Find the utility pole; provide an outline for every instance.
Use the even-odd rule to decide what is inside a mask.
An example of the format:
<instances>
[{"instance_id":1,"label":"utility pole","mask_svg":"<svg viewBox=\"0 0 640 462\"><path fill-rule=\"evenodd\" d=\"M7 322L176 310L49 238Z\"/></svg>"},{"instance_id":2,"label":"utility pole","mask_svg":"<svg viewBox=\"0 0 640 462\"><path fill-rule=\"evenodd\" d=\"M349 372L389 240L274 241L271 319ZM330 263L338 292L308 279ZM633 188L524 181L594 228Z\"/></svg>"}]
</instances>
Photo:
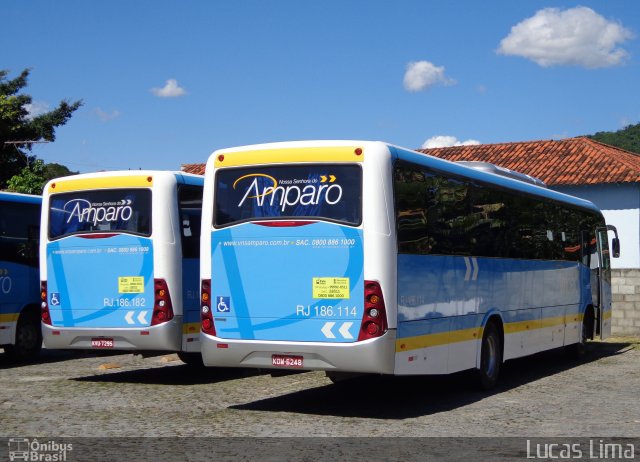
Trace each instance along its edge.
<instances>
[{"instance_id":1,"label":"utility pole","mask_svg":"<svg viewBox=\"0 0 640 462\"><path fill-rule=\"evenodd\" d=\"M19 144L20 145L31 144L43 144L50 143L50 141L44 140L26 140L22 141L6 141L5 140L4 145L13 145L17 152L25 157L26 166L29 167L29 157L18 149Z\"/></svg>"}]
</instances>

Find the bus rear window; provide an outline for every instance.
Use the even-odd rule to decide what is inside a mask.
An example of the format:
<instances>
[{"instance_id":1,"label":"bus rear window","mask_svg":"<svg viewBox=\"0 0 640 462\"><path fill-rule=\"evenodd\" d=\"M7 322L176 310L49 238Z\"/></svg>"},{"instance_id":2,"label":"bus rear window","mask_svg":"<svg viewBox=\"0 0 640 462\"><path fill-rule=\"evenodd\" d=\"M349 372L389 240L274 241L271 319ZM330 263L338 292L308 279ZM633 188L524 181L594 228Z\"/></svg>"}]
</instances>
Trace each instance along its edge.
<instances>
[{"instance_id":1,"label":"bus rear window","mask_svg":"<svg viewBox=\"0 0 640 462\"><path fill-rule=\"evenodd\" d=\"M223 169L217 171L216 178L214 224L219 227L245 221L307 218L328 220L357 226L361 223L362 183L362 171L359 165L311 164L309 165L292 165Z\"/></svg>"},{"instance_id":2,"label":"bus rear window","mask_svg":"<svg viewBox=\"0 0 640 462\"><path fill-rule=\"evenodd\" d=\"M56 194L50 197L49 222L49 238L53 240L74 234L100 233L111 232L122 232L146 236L151 235L151 191L143 189L118 189L116 190L98 190Z\"/></svg>"}]
</instances>

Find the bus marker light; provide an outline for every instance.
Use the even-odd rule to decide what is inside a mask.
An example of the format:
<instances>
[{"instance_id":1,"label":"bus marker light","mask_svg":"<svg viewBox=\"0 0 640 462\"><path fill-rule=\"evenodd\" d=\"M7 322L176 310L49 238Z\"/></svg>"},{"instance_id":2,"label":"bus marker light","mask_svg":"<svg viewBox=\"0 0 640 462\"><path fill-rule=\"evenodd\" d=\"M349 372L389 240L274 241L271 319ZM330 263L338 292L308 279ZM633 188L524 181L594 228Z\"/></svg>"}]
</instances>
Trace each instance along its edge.
<instances>
[{"instance_id":1,"label":"bus marker light","mask_svg":"<svg viewBox=\"0 0 640 462\"><path fill-rule=\"evenodd\" d=\"M376 281L365 281L364 288L364 300L366 304L366 308L362 318L358 340L360 341L381 336L387 331L387 325L386 312L381 285Z\"/></svg>"},{"instance_id":2,"label":"bus marker light","mask_svg":"<svg viewBox=\"0 0 640 462\"><path fill-rule=\"evenodd\" d=\"M225 343L219 343L218 345L217 343L217 348L220 349L228 349L229 345Z\"/></svg>"},{"instance_id":3,"label":"bus marker light","mask_svg":"<svg viewBox=\"0 0 640 462\"><path fill-rule=\"evenodd\" d=\"M363 151L362 148L356 148L354 152L358 156L362 155Z\"/></svg>"},{"instance_id":4,"label":"bus marker light","mask_svg":"<svg viewBox=\"0 0 640 462\"><path fill-rule=\"evenodd\" d=\"M211 279L202 279L201 284L201 299L202 303L201 314L201 328L204 333L211 335L216 335L215 327L213 317L211 311Z\"/></svg>"},{"instance_id":5,"label":"bus marker light","mask_svg":"<svg viewBox=\"0 0 640 462\"><path fill-rule=\"evenodd\" d=\"M40 285L41 295L41 322L47 325L52 325L52 323L49 309L47 299L48 292L47 287L47 281L41 281Z\"/></svg>"},{"instance_id":6,"label":"bus marker light","mask_svg":"<svg viewBox=\"0 0 640 462\"><path fill-rule=\"evenodd\" d=\"M154 308L150 325L152 326L171 320L174 316L170 294L166 281L163 279L154 279L154 285L155 293Z\"/></svg>"},{"instance_id":7,"label":"bus marker light","mask_svg":"<svg viewBox=\"0 0 640 462\"><path fill-rule=\"evenodd\" d=\"M218 156L218 160L221 162L225 161L224 160L224 155L221 154Z\"/></svg>"},{"instance_id":8,"label":"bus marker light","mask_svg":"<svg viewBox=\"0 0 640 462\"><path fill-rule=\"evenodd\" d=\"M150 335L150 332L148 331L140 331L140 335Z\"/></svg>"},{"instance_id":9,"label":"bus marker light","mask_svg":"<svg viewBox=\"0 0 640 462\"><path fill-rule=\"evenodd\" d=\"M52 331L52 335L59 335L62 333L59 331Z\"/></svg>"}]
</instances>

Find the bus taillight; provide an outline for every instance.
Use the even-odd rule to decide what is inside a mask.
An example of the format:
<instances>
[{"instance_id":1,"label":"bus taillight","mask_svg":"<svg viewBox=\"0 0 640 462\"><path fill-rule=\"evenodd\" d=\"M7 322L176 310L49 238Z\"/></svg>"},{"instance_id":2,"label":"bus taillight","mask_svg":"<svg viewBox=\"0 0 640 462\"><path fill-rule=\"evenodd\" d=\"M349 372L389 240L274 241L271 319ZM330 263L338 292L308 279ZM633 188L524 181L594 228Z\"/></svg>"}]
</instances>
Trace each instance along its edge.
<instances>
[{"instance_id":1,"label":"bus taillight","mask_svg":"<svg viewBox=\"0 0 640 462\"><path fill-rule=\"evenodd\" d=\"M365 304L365 309L361 325L358 341L364 340L381 336L387 331L387 323L385 306L381 288L379 283L374 281L365 281L365 288L364 292Z\"/></svg>"},{"instance_id":2,"label":"bus taillight","mask_svg":"<svg viewBox=\"0 0 640 462\"><path fill-rule=\"evenodd\" d=\"M48 304L48 300L47 281L41 281L40 287L41 309L41 319L43 323L48 325L52 325L51 320Z\"/></svg>"},{"instance_id":3,"label":"bus taillight","mask_svg":"<svg viewBox=\"0 0 640 462\"><path fill-rule=\"evenodd\" d=\"M151 326L163 323L172 319L174 315L172 307L171 299L166 281L163 279L154 279L155 298L153 315L151 321Z\"/></svg>"},{"instance_id":4,"label":"bus taillight","mask_svg":"<svg viewBox=\"0 0 640 462\"><path fill-rule=\"evenodd\" d=\"M201 285L201 327L203 332L210 335L216 335L214 323L211 308L211 279L203 279Z\"/></svg>"}]
</instances>

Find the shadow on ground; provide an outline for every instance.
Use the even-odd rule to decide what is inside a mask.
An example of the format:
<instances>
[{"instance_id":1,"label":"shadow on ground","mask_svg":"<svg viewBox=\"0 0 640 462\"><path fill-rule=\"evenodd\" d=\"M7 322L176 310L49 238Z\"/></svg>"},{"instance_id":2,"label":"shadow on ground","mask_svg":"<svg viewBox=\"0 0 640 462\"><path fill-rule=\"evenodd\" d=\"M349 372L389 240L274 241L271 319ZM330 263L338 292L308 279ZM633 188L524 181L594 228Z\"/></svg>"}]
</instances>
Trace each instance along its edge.
<instances>
[{"instance_id":1,"label":"shadow on ground","mask_svg":"<svg viewBox=\"0 0 640 462\"><path fill-rule=\"evenodd\" d=\"M563 350L557 350L538 354L530 357L507 362L503 366L499 385L490 392L477 391L474 373L466 372L447 376L413 377L365 376L360 378L239 405L231 408L242 410L280 412L290 412L306 414L387 419L406 419L449 411L520 386L606 357L623 354L634 347L629 343L592 343L589 355L581 360L569 359Z\"/></svg>"},{"instance_id":2,"label":"shadow on ground","mask_svg":"<svg viewBox=\"0 0 640 462\"><path fill-rule=\"evenodd\" d=\"M125 354L131 354L130 352L118 351L73 350L52 350L43 348L38 356L33 360L21 362L10 359L8 355L4 353L4 349L0 354L0 370L9 368L22 367L61 362L75 360L80 358L113 356Z\"/></svg>"},{"instance_id":3,"label":"shadow on ground","mask_svg":"<svg viewBox=\"0 0 640 462\"><path fill-rule=\"evenodd\" d=\"M170 365L164 367L150 368L104 373L95 375L73 378L72 380L83 382L110 383L120 383L170 385L185 385L183 386L223 382L262 374L260 371L235 368L210 368L191 366L184 364Z\"/></svg>"}]
</instances>

